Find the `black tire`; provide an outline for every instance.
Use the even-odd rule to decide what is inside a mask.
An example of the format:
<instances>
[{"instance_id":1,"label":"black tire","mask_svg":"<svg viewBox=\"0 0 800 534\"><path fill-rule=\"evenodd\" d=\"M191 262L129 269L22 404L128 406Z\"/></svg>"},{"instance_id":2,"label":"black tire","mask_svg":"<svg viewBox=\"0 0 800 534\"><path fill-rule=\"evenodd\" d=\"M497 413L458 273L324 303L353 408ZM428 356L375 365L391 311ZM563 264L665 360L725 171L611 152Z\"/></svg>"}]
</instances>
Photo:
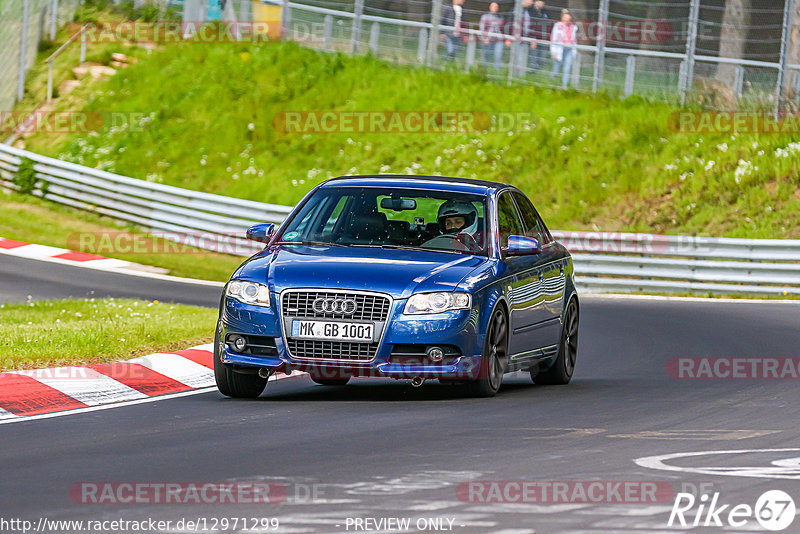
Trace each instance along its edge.
<instances>
[{"instance_id":1,"label":"black tire","mask_svg":"<svg viewBox=\"0 0 800 534\"><path fill-rule=\"evenodd\" d=\"M567 306L562 327L558 355L553 365L546 371L539 373L531 370L531 378L537 385L564 385L569 383L574 372L577 357L578 339L579 313L577 302L573 298Z\"/></svg>"},{"instance_id":2,"label":"black tire","mask_svg":"<svg viewBox=\"0 0 800 534\"><path fill-rule=\"evenodd\" d=\"M237 373L225 366L220 360L220 355L222 349L219 330L218 327L214 342L214 372L216 384L220 392L226 396L236 398L256 398L263 392L267 384L268 379L262 378L256 374L247 374Z\"/></svg>"},{"instance_id":3,"label":"black tire","mask_svg":"<svg viewBox=\"0 0 800 534\"><path fill-rule=\"evenodd\" d=\"M316 383L321 385L328 386L342 386L346 385L349 381L350 377L335 379L318 378L318 377L311 376L311 380Z\"/></svg>"},{"instance_id":4,"label":"black tire","mask_svg":"<svg viewBox=\"0 0 800 534\"><path fill-rule=\"evenodd\" d=\"M507 364L508 334L508 319L504 312L498 307L490 320L481 360L481 367L478 379L467 384L467 390L470 395L476 397L494 397L500 388Z\"/></svg>"}]
</instances>

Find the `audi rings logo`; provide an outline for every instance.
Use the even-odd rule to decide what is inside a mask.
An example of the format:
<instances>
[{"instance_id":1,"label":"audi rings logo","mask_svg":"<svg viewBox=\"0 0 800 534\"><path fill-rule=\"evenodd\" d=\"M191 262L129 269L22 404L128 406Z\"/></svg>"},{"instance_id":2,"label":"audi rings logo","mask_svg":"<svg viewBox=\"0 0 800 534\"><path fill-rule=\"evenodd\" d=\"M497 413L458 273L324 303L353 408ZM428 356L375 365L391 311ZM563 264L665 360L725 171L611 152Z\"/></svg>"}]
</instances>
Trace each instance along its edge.
<instances>
[{"instance_id":1,"label":"audi rings logo","mask_svg":"<svg viewBox=\"0 0 800 534\"><path fill-rule=\"evenodd\" d=\"M323 313L343 315L350 315L356 312L357 306L355 300L340 298L329 298L321 297L314 300L312 306L313 310L317 313Z\"/></svg>"}]
</instances>

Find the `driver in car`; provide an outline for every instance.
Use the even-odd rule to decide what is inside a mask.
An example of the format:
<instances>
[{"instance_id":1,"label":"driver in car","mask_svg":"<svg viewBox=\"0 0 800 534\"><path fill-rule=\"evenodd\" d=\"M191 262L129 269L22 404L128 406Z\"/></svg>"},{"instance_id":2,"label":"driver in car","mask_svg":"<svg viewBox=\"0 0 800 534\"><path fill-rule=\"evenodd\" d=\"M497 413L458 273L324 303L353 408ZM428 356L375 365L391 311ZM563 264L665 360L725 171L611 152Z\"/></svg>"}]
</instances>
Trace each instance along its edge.
<instances>
[{"instance_id":1,"label":"driver in car","mask_svg":"<svg viewBox=\"0 0 800 534\"><path fill-rule=\"evenodd\" d=\"M467 249L472 250L478 249L477 238L476 234L478 227L478 215L477 210L474 205L468 202L454 200L450 200L440 205L437 216L437 221L441 230L443 235L452 237L465 245Z\"/></svg>"}]
</instances>

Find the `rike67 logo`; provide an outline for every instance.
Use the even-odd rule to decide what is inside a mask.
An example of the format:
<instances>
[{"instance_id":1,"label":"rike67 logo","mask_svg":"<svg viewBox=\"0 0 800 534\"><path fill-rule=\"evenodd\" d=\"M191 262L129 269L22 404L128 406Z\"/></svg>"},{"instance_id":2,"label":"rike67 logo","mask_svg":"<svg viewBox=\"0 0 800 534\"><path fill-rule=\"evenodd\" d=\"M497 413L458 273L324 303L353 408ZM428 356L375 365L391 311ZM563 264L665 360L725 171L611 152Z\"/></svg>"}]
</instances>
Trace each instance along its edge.
<instances>
[{"instance_id":1,"label":"rike67 logo","mask_svg":"<svg viewBox=\"0 0 800 534\"><path fill-rule=\"evenodd\" d=\"M755 528L754 521L762 528L771 531L783 531L791 525L795 518L796 508L791 496L780 490L769 490L762 494L753 506L744 503L735 505L719 503L720 492L716 492L711 496L704 494L698 498L690 493L677 493L668 522L668 527L696 528L701 527L726 527L749 530Z\"/></svg>"}]
</instances>

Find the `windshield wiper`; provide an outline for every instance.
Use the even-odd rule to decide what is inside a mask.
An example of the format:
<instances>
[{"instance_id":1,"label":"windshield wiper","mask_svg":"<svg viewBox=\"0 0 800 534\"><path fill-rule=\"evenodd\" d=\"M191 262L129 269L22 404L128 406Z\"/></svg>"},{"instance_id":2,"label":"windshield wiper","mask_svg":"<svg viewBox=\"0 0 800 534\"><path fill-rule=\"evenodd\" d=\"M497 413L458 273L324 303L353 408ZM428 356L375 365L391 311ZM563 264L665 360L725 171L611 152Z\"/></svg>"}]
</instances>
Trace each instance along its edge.
<instances>
[{"instance_id":1,"label":"windshield wiper","mask_svg":"<svg viewBox=\"0 0 800 534\"><path fill-rule=\"evenodd\" d=\"M305 240L303 241L281 241L274 243L277 245L294 245L317 246L334 246L339 247L348 246L342 244L331 242L320 241L310 240Z\"/></svg>"}]
</instances>

